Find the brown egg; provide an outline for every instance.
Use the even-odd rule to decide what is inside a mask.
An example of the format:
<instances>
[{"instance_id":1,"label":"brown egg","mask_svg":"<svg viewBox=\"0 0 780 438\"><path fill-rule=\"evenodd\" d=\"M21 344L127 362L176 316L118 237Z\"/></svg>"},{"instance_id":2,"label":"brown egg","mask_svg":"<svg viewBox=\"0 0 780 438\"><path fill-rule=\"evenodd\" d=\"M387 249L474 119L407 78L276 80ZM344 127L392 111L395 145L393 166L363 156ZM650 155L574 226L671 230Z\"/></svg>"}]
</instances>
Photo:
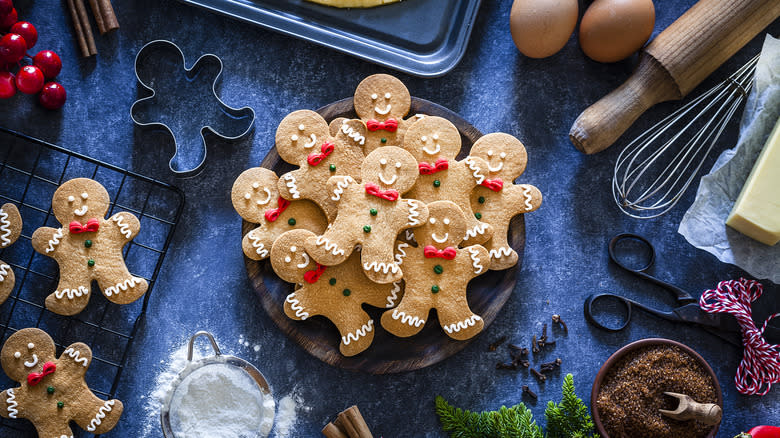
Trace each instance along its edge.
<instances>
[{"instance_id":1,"label":"brown egg","mask_svg":"<svg viewBox=\"0 0 780 438\"><path fill-rule=\"evenodd\" d=\"M580 47L587 56L595 61L607 63L619 61L626 58L643 47L652 33L655 19L654 6L652 0L595 0L586 11L580 24L579 39Z\"/></svg>"},{"instance_id":2,"label":"brown egg","mask_svg":"<svg viewBox=\"0 0 780 438\"><path fill-rule=\"evenodd\" d=\"M542 58L550 56L556 53L565 46L575 28L578 16L578 0L514 0L510 15L510 30L515 44L521 53L531 58Z\"/></svg>"}]
</instances>

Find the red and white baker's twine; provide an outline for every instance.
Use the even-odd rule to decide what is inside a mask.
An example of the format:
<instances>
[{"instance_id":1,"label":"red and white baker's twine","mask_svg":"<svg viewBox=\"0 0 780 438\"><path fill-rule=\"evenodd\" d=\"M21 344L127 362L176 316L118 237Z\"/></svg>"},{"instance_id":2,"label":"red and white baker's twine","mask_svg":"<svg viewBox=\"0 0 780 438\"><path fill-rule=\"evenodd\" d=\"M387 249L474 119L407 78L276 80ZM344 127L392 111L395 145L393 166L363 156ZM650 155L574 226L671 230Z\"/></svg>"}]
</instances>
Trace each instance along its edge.
<instances>
[{"instance_id":1,"label":"red and white baker's twine","mask_svg":"<svg viewBox=\"0 0 780 438\"><path fill-rule=\"evenodd\" d=\"M752 312L751 303L761 296L763 288L759 281L741 279L720 282L715 290L708 290L703 293L699 301L699 306L708 313L728 313L735 316L741 328L744 349L743 358L737 370L735 380L736 388L741 394L752 395L764 395L768 393L772 383L780 383L780 344L774 345L767 343L763 337L763 333L769 321L780 315L780 313L773 314L766 319L759 330L752 319Z\"/></svg>"}]
</instances>

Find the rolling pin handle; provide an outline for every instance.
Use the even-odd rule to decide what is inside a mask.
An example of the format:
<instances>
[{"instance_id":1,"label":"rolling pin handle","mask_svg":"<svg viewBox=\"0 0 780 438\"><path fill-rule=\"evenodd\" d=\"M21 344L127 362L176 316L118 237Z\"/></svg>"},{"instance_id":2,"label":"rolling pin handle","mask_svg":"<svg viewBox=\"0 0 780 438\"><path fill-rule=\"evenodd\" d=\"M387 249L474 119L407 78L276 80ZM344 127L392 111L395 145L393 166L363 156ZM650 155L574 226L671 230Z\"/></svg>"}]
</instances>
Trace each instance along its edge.
<instances>
[{"instance_id":1,"label":"rolling pin handle","mask_svg":"<svg viewBox=\"0 0 780 438\"><path fill-rule=\"evenodd\" d=\"M647 109L660 102L679 99L682 97L676 83L666 70L651 56L643 53L636 69L628 79L619 87L586 109L576 120L572 126L569 135L571 141L577 149L586 154L594 154L611 146Z\"/></svg>"}]
</instances>

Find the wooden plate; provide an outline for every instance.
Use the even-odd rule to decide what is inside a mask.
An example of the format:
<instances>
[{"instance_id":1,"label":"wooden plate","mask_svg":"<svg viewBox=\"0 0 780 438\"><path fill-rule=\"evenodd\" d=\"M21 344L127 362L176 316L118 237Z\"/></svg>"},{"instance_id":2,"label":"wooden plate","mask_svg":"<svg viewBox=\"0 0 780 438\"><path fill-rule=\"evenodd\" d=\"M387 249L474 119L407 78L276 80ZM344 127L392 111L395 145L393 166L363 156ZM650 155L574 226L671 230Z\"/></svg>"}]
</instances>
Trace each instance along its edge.
<instances>
[{"instance_id":1,"label":"wooden plate","mask_svg":"<svg viewBox=\"0 0 780 438\"><path fill-rule=\"evenodd\" d=\"M464 348L470 341L457 341L448 337L440 326L433 310L423 330L412 338L399 338L385 332L378 323L373 343L367 350L353 357L343 357L338 349L341 338L334 325L324 317L318 316L302 321L291 320L285 315L283 305L285 297L293 290L293 286L279 279L274 273L268 261L255 261L245 257L245 264L253 287L266 311L279 328L312 355L329 364L351 370L380 374L410 371L426 367L449 357ZM491 271L474 279L468 286L468 301L472 310L483 318L486 327L492 322L513 291L516 280L516 272L522 261L525 241L525 227L523 215L518 215L512 220L508 237L510 244L519 254L518 266L502 271ZM412 97L411 114L425 114L443 117L451 121L461 132L462 148L458 158L466 157L473 142L483 135L459 116L446 108L425 100ZM346 98L316 110L328 121L340 117L356 118L353 107L353 98ZM260 165L273 170L280 175L295 168L291 164L281 161L274 146ZM364 306L372 318L377 322L384 310ZM242 236L256 226L244 220L242 227Z\"/></svg>"}]
</instances>

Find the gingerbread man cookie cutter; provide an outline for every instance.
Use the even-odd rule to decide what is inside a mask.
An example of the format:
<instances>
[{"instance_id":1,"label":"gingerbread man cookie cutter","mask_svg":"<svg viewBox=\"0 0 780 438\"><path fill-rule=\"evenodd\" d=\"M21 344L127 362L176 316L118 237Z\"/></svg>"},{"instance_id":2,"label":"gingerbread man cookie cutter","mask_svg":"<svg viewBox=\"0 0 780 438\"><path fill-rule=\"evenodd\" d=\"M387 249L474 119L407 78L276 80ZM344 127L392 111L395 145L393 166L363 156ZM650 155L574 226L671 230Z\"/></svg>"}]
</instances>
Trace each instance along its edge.
<instances>
[{"instance_id":1,"label":"gingerbread man cookie cutter","mask_svg":"<svg viewBox=\"0 0 780 438\"><path fill-rule=\"evenodd\" d=\"M235 141L247 135L254 127L255 113L251 107L234 108L224 103L217 93L217 85L223 70L223 63L219 57L211 53L200 56L188 69L185 57L180 47L168 40L154 40L143 46L136 55L134 69L137 82L152 95L134 101L130 109L130 117L138 127L162 128L170 134L174 143L174 154L168 163L170 171L180 177L191 177L197 175L205 165L207 154L206 131L225 141ZM194 87L203 86L204 76L211 74L211 93L191 91ZM199 151L196 162L191 162L187 155L192 154L194 149ZM205 120L208 110L221 120ZM172 71L159 73L165 67ZM197 142L201 143L199 147L193 146ZM176 114L183 115L177 118Z\"/></svg>"}]
</instances>

